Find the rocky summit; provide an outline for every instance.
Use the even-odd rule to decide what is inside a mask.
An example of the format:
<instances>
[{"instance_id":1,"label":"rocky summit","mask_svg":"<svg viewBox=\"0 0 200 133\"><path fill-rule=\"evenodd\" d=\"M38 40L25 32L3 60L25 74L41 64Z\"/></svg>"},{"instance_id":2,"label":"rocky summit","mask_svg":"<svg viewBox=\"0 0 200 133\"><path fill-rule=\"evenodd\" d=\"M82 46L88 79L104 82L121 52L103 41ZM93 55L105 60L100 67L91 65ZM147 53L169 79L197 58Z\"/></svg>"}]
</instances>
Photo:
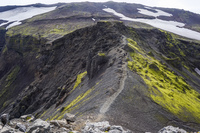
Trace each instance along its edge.
<instances>
[{"instance_id":1,"label":"rocky summit","mask_svg":"<svg viewBox=\"0 0 200 133\"><path fill-rule=\"evenodd\" d=\"M12 26L13 21L4 20L0 21L1 25L0 30L0 110L1 117L0 130L1 133L19 132L36 133L75 133L79 132L86 133L100 133L104 132L115 133L130 133L157 132L161 133L174 132L198 132L200 129L200 61L200 41L187 35L181 36L169 31L136 21L131 21L134 19L140 19L153 20L156 18L167 22L172 20L179 24L178 30L187 30L195 36L199 34L198 28L200 17L199 15L184 10L149 7L137 4L121 3L110 2L102 3L82 2L84 3L62 3L51 5L47 5L39 4L26 6L27 10L32 6L37 8L44 7L57 7L53 10L21 21L20 25ZM12 7L0 7L0 13L17 9L21 11L22 6L16 6ZM150 16L139 11L147 10L153 14L161 10L166 16ZM121 18L115 12L125 15ZM125 16L131 18L124 20ZM182 23L186 24L181 27Z\"/></svg>"}]
</instances>

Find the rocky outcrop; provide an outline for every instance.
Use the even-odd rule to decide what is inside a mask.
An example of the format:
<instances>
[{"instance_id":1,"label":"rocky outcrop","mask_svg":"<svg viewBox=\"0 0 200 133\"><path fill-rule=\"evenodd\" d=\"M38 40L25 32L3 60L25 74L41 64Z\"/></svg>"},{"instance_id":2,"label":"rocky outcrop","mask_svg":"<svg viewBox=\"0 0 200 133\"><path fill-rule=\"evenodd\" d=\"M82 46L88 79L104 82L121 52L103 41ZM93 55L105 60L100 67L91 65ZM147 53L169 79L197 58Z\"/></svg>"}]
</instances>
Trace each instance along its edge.
<instances>
[{"instance_id":1,"label":"rocky outcrop","mask_svg":"<svg viewBox=\"0 0 200 133\"><path fill-rule=\"evenodd\" d=\"M4 114L0 116L1 121L3 124L4 125L8 124L9 122L9 114Z\"/></svg>"},{"instance_id":2,"label":"rocky outcrop","mask_svg":"<svg viewBox=\"0 0 200 133\"><path fill-rule=\"evenodd\" d=\"M30 133L37 133L35 132L42 133L106 133L104 132L113 133L133 133L132 131L128 130L124 130L122 126L114 125L110 125L108 121L93 122L86 120L83 121L84 123L82 127L79 127L79 130L74 130L74 126L75 127L79 125L76 125L78 120L71 123L68 123L67 120L68 119L74 118L74 115L69 113L66 115L71 116L65 119L59 120L44 121L40 119L36 119L35 121L31 122L27 120L23 119L27 116L31 116L30 114L28 115L21 116L20 118L16 119L11 119L9 123L8 123L4 126L1 125L1 121L0 124L0 132L3 133L25 133L23 132ZM177 133L186 133L186 131L177 127L169 126L167 126L156 132L161 133L172 133L170 132Z\"/></svg>"},{"instance_id":3,"label":"rocky outcrop","mask_svg":"<svg viewBox=\"0 0 200 133\"><path fill-rule=\"evenodd\" d=\"M66 119L67 123L68 121L68 124L72 122L75 122L76 118L75 115L68 113L66 113L63 118Z\"/></svg>"},{"instance_id":4,"label":"rocky outcrop","mask_svg":"<svg viewBox=\"0 0 200 133\"><path fill-rule=\"evenodd\" d=\"M97 122L89 123L91 122L86 123L86 125L82 131L82 133L89 133L87 132L96 133L106 133L104 132L113 133L132 133L132 132L128 130L129 131L125 131L121 126L114 126L116 125L111 126L108 121L105 121L101 122Z\"/></svg>"},{"instance_id":5,"label":"rocky outcrop","mask_svg":"<svg viewBox=\"0 0 200 133\"><path fill-rule=\"evenodd\" d=\"M177 133L188 133L186 131L177 127L170 126L166 126L168 127L165 127L158 131L158 133L172 133L170 132Z\"/></svg>"},{"instance_id":6,"label":"rocky outcrop","mask_svg":"<svg viewBox=\"0 0 200 133\"><path fill-rule=\"evenodd\" d=\"M3 127L0 123L0 132L3 133L9 133L11 132L16 133L20 133L24 132L29 133L33 133L37 132L42 133L73 133L81 133L79 132L85 133L89 133L87 132L94 133L101 133L105 132L114 133L131 133L131 131L126 131L120 126L111 126L108 121L98 122L89 122L85 120L85 126L80 129L78 130L80 131L76 131L72 128L76 127L75 115L67 113L66 115L66 119L58 120L44 121L40 119L37 119L32 122L31 122L26 118L33 115L24 115L17 119L11 119L11 121L7 123Z\"/></svg>"},{"instance_id":7,"label":"rocky outcrop","mask_svg":"<svg viewBox=\"0 0 200 133\"><path fill-rule=\"evenodd\" d=\"M91 80L95 75L99 74L98 73L102 68L108 61L109 60L105 53L102 54L102 55L98 53L99 54L95 55L91 52L93 51L89 51L89 53L87 59L87 65L86 69L88 74L88 76Z\"/></svg>"},{"instance_id":8,"label":"rocky outcrop","mask_svg":"<svg viewBox=\"0 0 200 133\"><path fill-rule=\"evenodd\" d=\"M5 44L6 40L5 38L6 32L7 30L3 28L0 27L0 39L1 37L0 42L0 55L2 51L3 53L3 48Z\"/></svg>"},{"instance_id":9,"label":"rocky outcrop","mask_svg":"<svg viewBox=\"0 0 200 133\"><path fill-rule=\"evenodd\" d=\"M40 119L36 119L33 124L33 126L32 124L29 128L28 126L27 133L38 132L42 133L46 133L50 132L50 124L47 122Z\"/></svg>"}]
</instances>

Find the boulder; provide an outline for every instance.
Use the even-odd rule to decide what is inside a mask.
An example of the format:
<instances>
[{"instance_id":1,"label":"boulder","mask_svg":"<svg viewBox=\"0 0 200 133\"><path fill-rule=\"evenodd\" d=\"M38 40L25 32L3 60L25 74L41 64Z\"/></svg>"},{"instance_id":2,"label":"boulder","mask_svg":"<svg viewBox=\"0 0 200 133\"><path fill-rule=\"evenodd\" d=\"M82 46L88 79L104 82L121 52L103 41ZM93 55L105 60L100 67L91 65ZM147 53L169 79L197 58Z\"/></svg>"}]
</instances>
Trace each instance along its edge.
<instances>
[{"instance_id":1,"label":"boulder","mask_svg":"<svg viewBox=\"0 0 200 133\"><path fill-rule=\"evenodd\" d=\"M158 133L188 133L186 131L177 127L170 126L166 126L168 127L165 127L158 131Z\"/></svg>"},{"instance_id":2,"label":"boulder","mask_svg":"<svg viewBox=\"0 0 200 133\"><path fill-rule=\"evenodd\" d=\"M48 133L50 130L50 124L47 122L40 119L36 119L34 122L34 124L27 129L27 133L31 133L35 132L36 133L36 132L43 133Z\"/></svg>"},{"instance_id":3,"label":"boulder","mask_svg":"<svg viewBox=\"0 0 200 133\"><path fill-rule=\"evenodd\" d=\"M86 125L82 131L84 133L106 133L104 132L113 133L132 133L132 132L128 130L129 131L125 131L121 126L117 126L113 125L115 126L110 126L109 122L108 121L105 121L101 122L96 122L90 123L86 123Z\"/></svg>"},{"instance_id":4,"label":"boulder","mask_svg":"<svg viewBox=\"0 0 200 133\"><path fill-rule=\"evenodd\" d=\"M113 130L111 130L107 133L121 133L123 132L115 129Z\"/></svg>"},{"instance_id":5,"label":"boulder","mask_svg":"<svg viewBox=\"0 0 200 133\"><path fill-rule=\"evenodd\" d=\"M58 126L56 127L61 127L57 120L51 120L50 123L51 125L55 125L53 126L51 127Z\"/></svg>"},{"instance_id":6,"label":"boulder","mask_svg":"<svg viewBox=\"0 0 200 133\"><path fill-rule=\"evenodd\" d=\"M33 115L31 114L27 114L29 115L24 115L20 117L23 121L33 121L35 119Z\"/></svg>"},{"instance_id":7,"label":"boulder","mask_svg":"<svg viewBox=\"0 0 200 133\"><path fill-rule=\"evenodd\" d=\"M111 126L110 130L114 130L123 131L123 128L120 126Z\"/></svg>"},{"instance_id":8,"label":"boulder","mask_svg":"<svg viewBox=\"0 0 200 133\"><path fill-rule=\"evenodd\" d=\"M19 129L19 131L26 132L26 126L20 123L17 123L16 125L16 129Z\"/></svg>"},{"instance_id":9,"label":"boulder","mask_svg":"<svg viewBox=\"0 0 200 133\"><path fill-rule=\"evenodd\" d=\"M71 131L70 130L63 127L64 128L60 128L60 129L62 133L67 132L67 133Z\"/></svg>"},{"instance_id":10,"label":"boulder","mask_svg":"<svg viewBox=\"0 0 200 133\"><path fill-rule=\"evenodd\" d=\"M5 125L9 123L9 114L5 114L1 115L0 119L1 117L1 123L2 121L3 125Z\"/></svg>"},{"instance_id":11,"label":"boulder","mask_svg":"<svg viewBox=\"0 0 200 133\"><path fill-rule=\"evenodd\" d=\"M67 112L64 116L64 120L65 118L68 123L73 122L75 122L76 118L75 115L68 113Z\"/></svg>"},{"instance_id":12,"label":"boulder","mask_svg":"<svg viewBox=\"0 0 200 133\"><path fill-rule=\"evenodd\" d=\"M72 127L71 126L70 127L65 119L61 119L63 120L51 120L50 123L51 124L53 125L61 128L62 127L64 127L68 129Z\"/></svg>"},{"instance_id":13,"label":"boulder","mask_svg":"<svg viewBox=\"0 0 200 133\"><path fill-rule=\"evenodd\" d=\"M14 129L9 126L5 125L7 126L2 127L4 128L0 130L1 133L24 133L20 131Z\"/></svg>"},{"instance_id":14,"label":"boulder","mask_svg":"<svg viewBox=\"0 0 200 133\"><path fill-rule=\"evenodd\" d=\"M86 125L84 129L83 128L83 133L93 132L98 133L102 133L109 130L110 128L109 122L105 121L102 122L86 123Z\"/></svg>"},{"instance_id":15,"label":"boulder","mask_svg":"<svg viewBox=\"0 0 200 133\"><path fill-rule=\"evenodd\" d=\"M9 132L14 130L11 130L11 128L7 126L5 126L1 129L1 133L11 133Z\"/></svg>"}]
</instances>

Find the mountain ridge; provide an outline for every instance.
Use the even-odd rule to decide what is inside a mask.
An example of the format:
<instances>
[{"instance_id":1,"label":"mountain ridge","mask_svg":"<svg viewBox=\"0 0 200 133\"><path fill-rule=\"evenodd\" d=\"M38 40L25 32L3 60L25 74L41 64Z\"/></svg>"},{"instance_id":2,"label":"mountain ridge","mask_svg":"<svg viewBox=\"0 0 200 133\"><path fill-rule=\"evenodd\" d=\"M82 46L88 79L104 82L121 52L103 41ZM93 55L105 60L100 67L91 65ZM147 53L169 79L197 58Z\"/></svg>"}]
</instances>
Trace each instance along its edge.
<instances>
[{"instance_id":1,"label":"mountain ridge","mask_svg":"<svg viewBox=\"0 0 200 133\"><path fill-rule=\"evenodd\" d=\"M27 34L22 30L21 34L12 33L11 30L19 29L33 20L41 16L50 14L46 13L27 20L21 25L8 29L5 40L6 44L1 52L0 61L0 101L1 112L9 112L12 118L19 117L26 114L32 114L37 118L41 118L45 120L62 119L65 113L71 113L80 118L84 117L91 116L96 120L107 120L113 124L120 125L135 132L144 132L148 131L155 132L168 125L178 126L188 131L198 131L200 118L198 110L200 87L198 83L200 82L200 76L195 70L195 68L200 68L200 45L199 41L192 40L181 37L168 32L138 23L123 22L115 19L109 14L100 15L112 18L111 20L102 20L95 23L91 18L96 16L89 14L90 21L82 18L77 17L78 22L69 18L70 22L66 21L67 25L73 22L75 26L84 22L86 23L77 28L67 29L65 33L58 31L54 34L62 34L57 37L52 37L46 38L43 34L50 34L48 31L39 33L27 30L30 34ZM186 103L176 102L178 95L190 99ZM87 4L84 3L82 7L85 11ZM73 6L81 6L80 2L79 4ZM121 116L120 119L115 116ZM191 109L188 105L192 105ZM129 26L134 25L134 27Z\"/></svg>"}]
</instances>

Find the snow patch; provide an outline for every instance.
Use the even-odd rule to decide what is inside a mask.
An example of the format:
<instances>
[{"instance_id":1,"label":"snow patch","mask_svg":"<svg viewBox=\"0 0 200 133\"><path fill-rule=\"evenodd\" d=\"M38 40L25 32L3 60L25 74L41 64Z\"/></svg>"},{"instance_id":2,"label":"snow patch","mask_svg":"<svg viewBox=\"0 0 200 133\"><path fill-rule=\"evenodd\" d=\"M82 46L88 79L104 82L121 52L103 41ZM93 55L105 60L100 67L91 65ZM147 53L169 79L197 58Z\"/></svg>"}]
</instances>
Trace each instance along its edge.
<instances>
[{"instance_id":1,"label":"snow patch","mask_svg":"<svg viewBox=\"0 0 200 133\"><path fill-rule=\"evenodd\" d=\"M108 7L106 5L102 5L106 8Z\"/></svg>"},{"instance_id":2,"label":"snow patch","mask_svg":"<svg viewBox=\"0 0 200 133\"><path fill-rule=\"evenodd\" d=\"M14 26L22 24L22 22L16 21L18 22L14 22L10 24L10 25L6 27L6 29L10 28Z\"/></svg>"},{"instance_id":3,"label":"snow patch","mask_svg":"<svg viewBox=\"0 0 200 133\"><path fill-rule=\"evenodd\" d=\"M95 23L95 19L93 18L92 19Z\"/></svg>"},{"instance_id":4,"label":"snow patch","mask_svg":"<svg viewBox=\"0 0 200 133\"><path fill-rule=\"evenodd\" d=\"M197 68L195 68L195 70L200 76L200 70Z\"/></svg>"},{"instance_id":5,"label":"snow patch","mask_svg":"<svg viewBox=\"0 0 200 133\"><path fill-rule=\"evenodd\" d=\"M155 9L156 13L154 12L149 11L149 10L137 8L139 11L139 13L150 16L158 17L159 16L168 16L169 17L174 15L171 14L158 9Z\"/></svg>"},{"instance_id":6,"label":"snow patch","mask_svg":"<svg viewBox=\"0 0 200 133\"><path fill-rule=\"evenodd\" d=\"M127 17L122 14L117 12L114 10L110 8L106 8L104 9L103 10L109 13L111 13L119 17L120 17L121 20L125 20L129 21L140 22L145 23L158 28L174 33L182 36L185 37L193 39L200 40L200 33L195 31L184 28L182 27L185 26L185 25L186 24L175 21L167 21L156 18L157 19L135 19Z\"/></svg>"},{"instance_id":7,"label":"snow patch","mask_svg":"<svg viewBox=\"0 0 200 133\"><path fill-rule=\"evenodd\" d=\"M30 18L36 15L42 14L50 11L55 10L56 7L34 7L30 6L32 7L21 7L11 10L3 12L0 12L0 19L9 21L5 23L2 23L0 26L7 24L11 22L16 21L8 26L6 27L8 28L21 24L21 22L20 21Z\"/></svg>"}]
</instances>

